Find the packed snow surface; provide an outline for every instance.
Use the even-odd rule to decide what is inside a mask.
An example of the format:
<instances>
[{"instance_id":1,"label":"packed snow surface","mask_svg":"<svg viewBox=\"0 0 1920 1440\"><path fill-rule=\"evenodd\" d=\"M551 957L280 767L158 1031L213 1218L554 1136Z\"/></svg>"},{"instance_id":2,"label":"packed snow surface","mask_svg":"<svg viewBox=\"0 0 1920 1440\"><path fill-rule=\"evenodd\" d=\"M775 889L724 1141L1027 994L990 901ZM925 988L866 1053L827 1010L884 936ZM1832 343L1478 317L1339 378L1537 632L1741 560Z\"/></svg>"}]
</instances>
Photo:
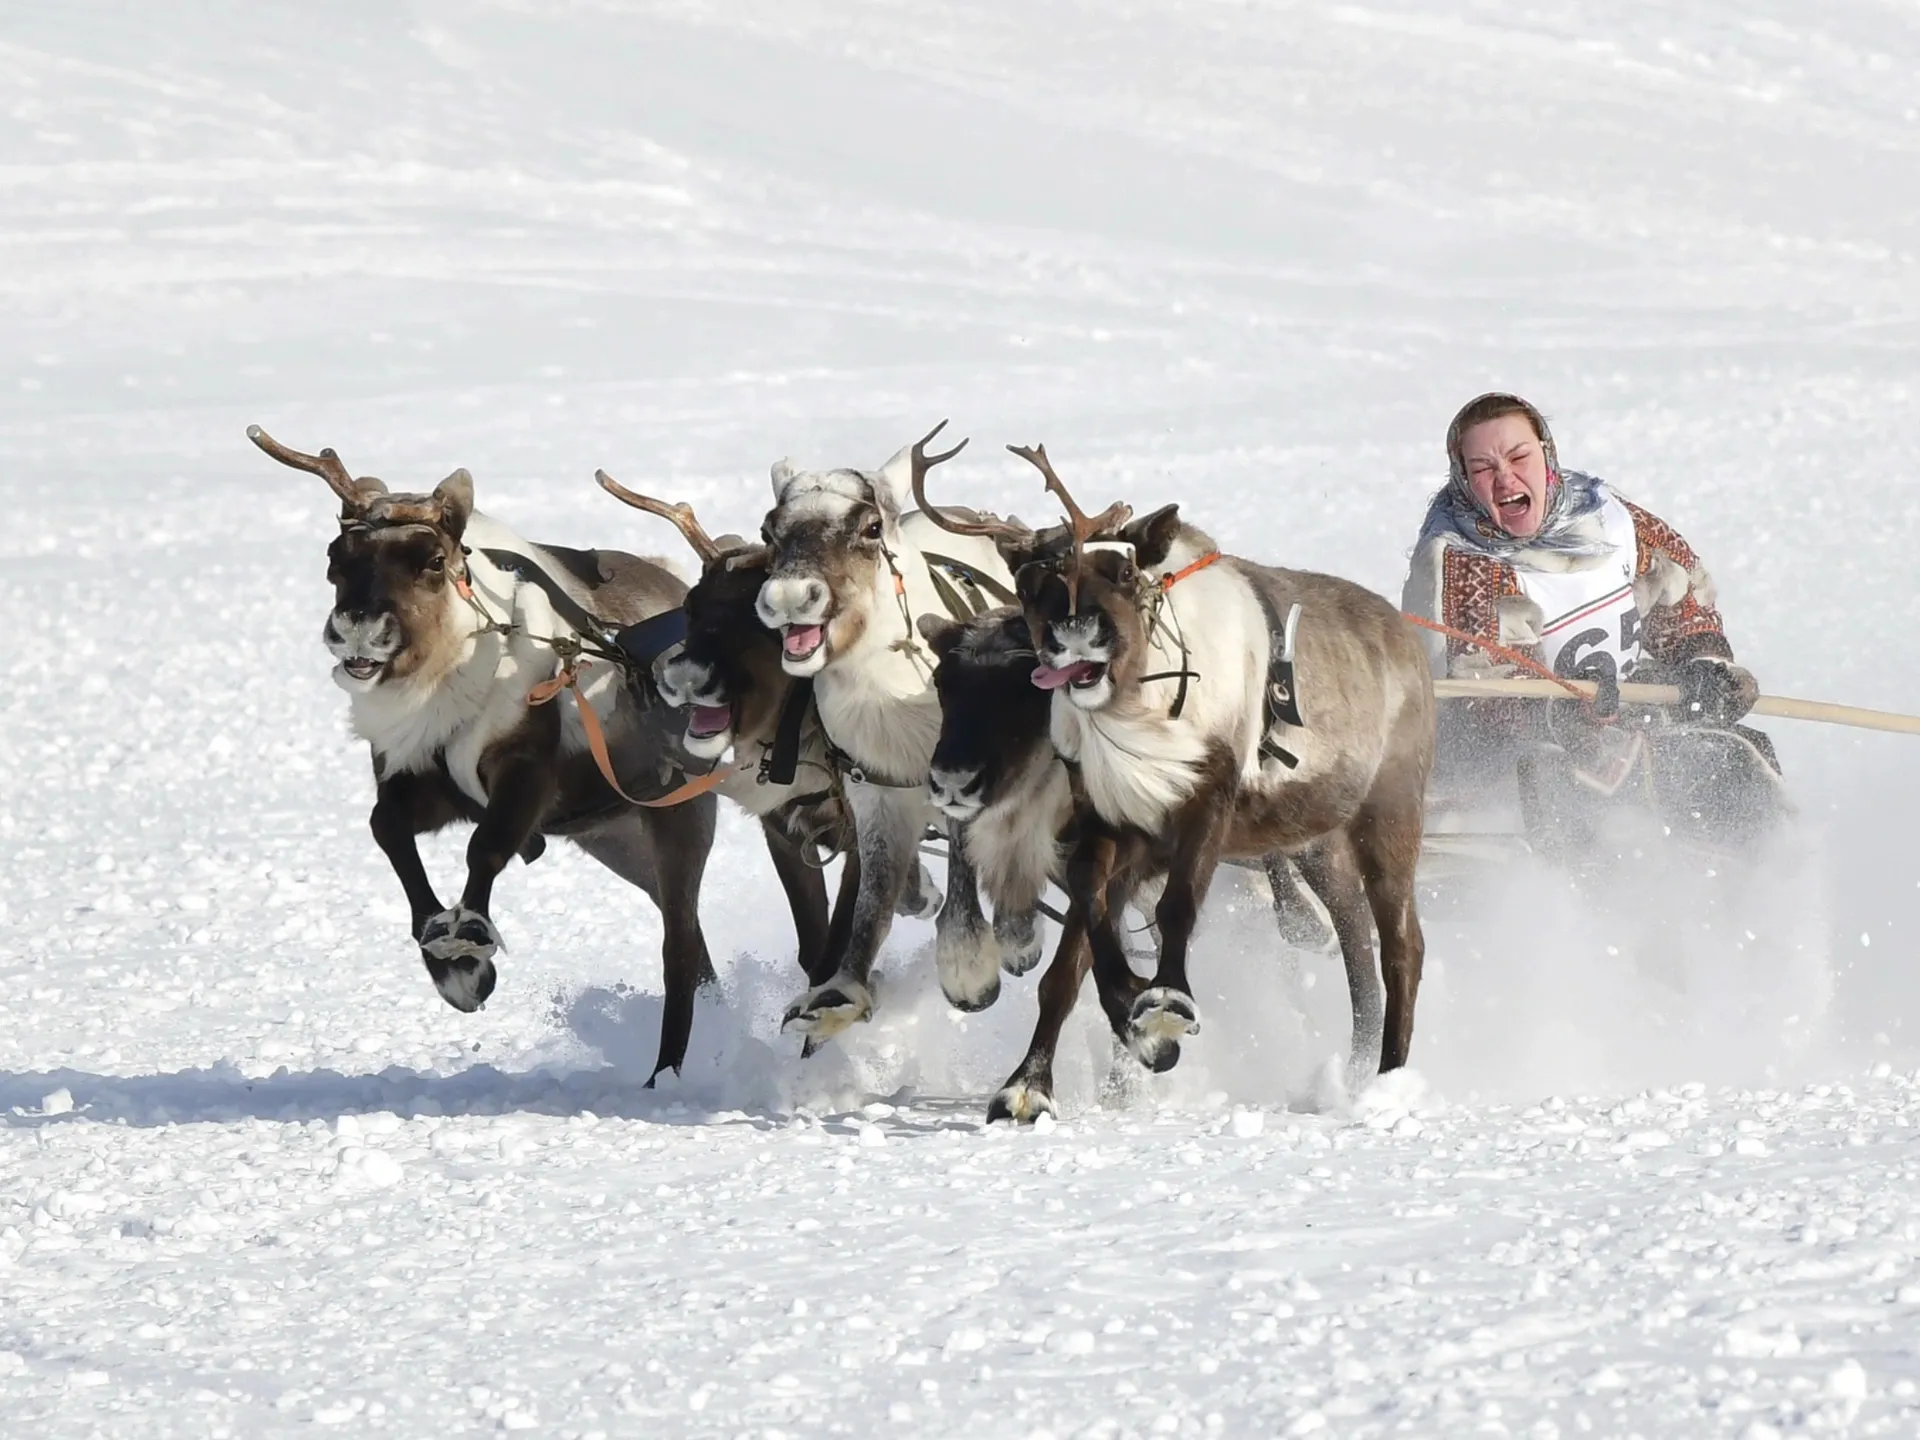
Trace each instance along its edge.
<instances>
[{"instance_id":1,"label":"packed snow surface","mask_svg":"<svg viewBox=\"0 0 1920 1440\"><path fill-rule=\"evenodd\" d=\"M468 466L484 509L534 538L688 557L670 529L604 498L594 467L751 534L774 459L872 466L945 415L976 444L938 474L942 495L1040 517L1039 485L1000 445L1041 441L1084 501L1178 502L1238 554L1343 573L1395 596L1450 413L1480 389L1517 388L1554 417L1562 454L1675 522L1714 569L1735 645L1769 692L1920 711L1912 654L1920 519L1920 17L1877 0L1501 5L726 0L310 5L69 0L0 17L0 876L0 1429L10 1436L619 1435L1911 1435L1920 1432L1920 1046L1913 739L1774 724L1802 819L1790 841L1748 873L1650 865L1604 898L1518 863L1433 902L1413 1070L1349 1091L1339 962L1279 955L1262 894L1237 873L1219 882L1192 965L1205 1027L1171 1075L1109 1087L1109 1044L1089 1001L1062 1044L1059 1122L985 1129L984 1100L1019 1057L1035 1010L1030 978L975 1017L949 1012L931 975L931 927L901 921L883 953L879 1017L804 1063L776 1020L800 987L786 915L753 827L724 815L702 907L725 993L703 999L685 1076L645 1091L660 1018L657 914L567 846L501 880L502 986L476 1016L443 1005L409 945L400 891L365 830L372 780L319 641L331 497L246 444L247 423L415 490ZM463 854L454 834L427 846L445 890Z\"/></svg>"}]
</instances>

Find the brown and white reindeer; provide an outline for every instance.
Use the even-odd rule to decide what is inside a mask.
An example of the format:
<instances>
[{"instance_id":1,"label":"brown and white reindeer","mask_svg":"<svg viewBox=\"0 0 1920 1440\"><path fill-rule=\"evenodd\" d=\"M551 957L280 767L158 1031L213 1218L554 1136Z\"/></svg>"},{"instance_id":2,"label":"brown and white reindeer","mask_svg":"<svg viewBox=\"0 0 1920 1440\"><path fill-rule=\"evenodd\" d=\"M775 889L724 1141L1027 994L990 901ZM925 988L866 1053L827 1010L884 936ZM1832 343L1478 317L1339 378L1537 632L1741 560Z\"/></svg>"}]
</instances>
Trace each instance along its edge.
<instances>
[{"instance_id":1,"label":"brown and white reindeer","mask_svg":"<svg viewBox=\"0 0 1920 1440\"><path fill-rule=\"evenodd\" d=\"M698 892L714 833L715 804L677 749L678 717L625 679L618 664L584 662L611 653L608 634L678 606L685 586L661 565L625 553L532 544L475 509L472 478L458 469L429 494L390 494L380 480L353 477L331 448L311 456L283 446L255 426L248 437L275 461L322 477L342 503L339 533L327 551L334 600L322 633L358 734L369 742L377 788L370 827L404 888L421 957L441 997L462 1012L479 1009L494 990L500 936L490 916L493 885L511 857L538 858L548 836L563 836L653 899L663 915L665 1002L655 1075L684 1061L697 986L714 978L697 911ZM452 907L441 902L423 866L415 838L460 820L473 823L464 888ZM570 679L579 703L549 703Z\"/></svg>"},{"instance_id":2,"label":"brown and white reindeer","mask_svg":"<svg viewBox=\"0 0 1920 1440\"><path fill-rule=\"evenodd\" d=\"M933 661L913 625L918 614L952 609L957 589L1011 596L1010 575L991 542L953 537L905 506L924 473L965 446L929 457L925 449L946 422L875 470L800 470L785 459L771 468L775 502L762 529L771 564L757 598L758 616L779 635L785 673L809 681L853 817L860 872L848 942L835 974L797 999L782 1021L819 1042L872 1015L871 970L899 900L918 872L918 843L935 814L925 787L927 769L940 728L940 705L932 686ZM981 914L963 845L949 846L948 901L940 910L936 955L943 992L956 1007L973 1011L993 1002L999 990L999 956Z\"/></svg>"},{"instance_id":3,"label":"brown and white reindeer","mask_svg":"<svg viewBox=\"0 0 1920 1440\"><path fill-rule=\"evenodd\" d=\"M1047 692L1047 736L1070 776L1074 799L1069 928L1084 923L1103 1005L1115 1032L1149 1068L1165 1069L1178 1059L1178 1039L1199 1025L1185 966L1190 937L1214 870L1223 858L1263 860L1284 921L1291 874L1276 861L1289 855L1329 910L1346 965L1354 1013L1353 1064L1377 1051L1381 1070L1406 1063L1423 949L1413 892L1433 734L1433 694L1416 639L1387 601L1341 579L1229 559L1170 506L1136 522L1123 504L1089 518L1072 502L1041 449L1012 449L1038 467L1070 515L1066 543L1007 520L965 526L994 536L1014 567L1033 657L1030 681ZM1051 1048L1085 971L1069 962L1069 933L1042 984L1042 1019L1027 1060L995 1101L995 1113L1030 1114L1049 1106ZM1157 975L1146 985L1129 968L1117 929L1118 905L1144 881L1165 877L1155 914L1161 948ZM1368 912L1378 932L1387 992L1384 1036Z\"/></svg>"},{"instance_id":4,"label":"brown and white reindeer","mask_svg":"<svg viewBox=\"0 0 1920 1440\"><path fill-rule=\"evenodd\" d=\"M685 503L669 504L626 488L603 471L595 472L599 485L624 503L673 522L699 558L702 572L684 596L685 638L660 656L652 676L665 703L686 716L682 748L725 775L716 792L760 821L775 871L789 900L796 930L799 963L811 986L827 980L844 951L860 872L852 820L830 760L809 682L788 677L781 666L781 638L762 624L754 606L769 569L766 548L730 534L711 539ZM931 883L922 870L901 902L902 914L926 914ZM836 900L829 910L820 852L845 856Z\"/></svg>"}]
</instances>

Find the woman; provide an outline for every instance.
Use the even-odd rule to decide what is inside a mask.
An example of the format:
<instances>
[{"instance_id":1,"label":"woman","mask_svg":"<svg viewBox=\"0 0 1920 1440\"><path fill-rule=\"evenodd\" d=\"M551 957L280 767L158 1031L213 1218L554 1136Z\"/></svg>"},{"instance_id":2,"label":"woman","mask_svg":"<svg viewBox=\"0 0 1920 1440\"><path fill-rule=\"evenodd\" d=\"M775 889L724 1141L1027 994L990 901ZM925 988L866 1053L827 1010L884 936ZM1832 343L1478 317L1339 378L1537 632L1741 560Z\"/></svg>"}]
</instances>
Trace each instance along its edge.
<instances>
[{"instance_id":1,"label":"woman","mask_svg":"<svg viewBox=\"0 0 1920 1440\"><path fill-rule=\"evenodd\" d=\"M1535 406L1512 394L1490 393L1474 399L1456 415L1447 432L1449 481L1430 502L1403 595L1403 609L1461 633L1427 636L1436 675L1475 678L1513 674L1517 667L1464 635L1519 652L1563 676L1595 680L1602 691L1596 705L1454 702L1444 705L1436 788L1476 787L1522 757L1521 794L1563 791L1566 777L1588 792L1609 796L1639 767L1645 736L1656 736L1648 761L1666 798L1698 811L1706 783L1716 820L1738 823L1757 796L1723 796L1731 772L1778 768L1765 735L1735 726L1759 698L1753 675L1736 663L1715 605L1712 580L1678 532L1592 475L1561 469L1547 422ZM1671 714L1616 715L1618 681L1677 684L1683 703ZM1710 732L1711 738L1669 738L1666 732ZM1540 763L1555 752L1565 759L1558 767ZM1772 814L1771 774L1762 782Z\"/></svg>"}]
</instances>

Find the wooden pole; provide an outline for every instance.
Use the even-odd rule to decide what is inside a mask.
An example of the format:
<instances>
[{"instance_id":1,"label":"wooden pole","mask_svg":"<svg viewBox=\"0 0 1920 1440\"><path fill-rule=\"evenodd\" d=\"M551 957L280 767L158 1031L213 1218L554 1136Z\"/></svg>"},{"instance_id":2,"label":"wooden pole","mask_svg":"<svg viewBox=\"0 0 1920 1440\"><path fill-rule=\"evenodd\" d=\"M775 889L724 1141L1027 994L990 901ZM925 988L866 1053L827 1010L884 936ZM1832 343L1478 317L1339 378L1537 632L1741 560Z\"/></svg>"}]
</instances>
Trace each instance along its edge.
<instances>
[{"instance_id":1,"label":"wooden pole","mask_svg":"<svg viewBox=\"0 0 1920 1440\"><path fill-rule=\"evenodd\" d=\"M1751 711L1755 715L1814 721L1874 730L1920 735L1920 716L1784 697L1762 696ZM1501 697L1563 699L1571 698L1562 684L1542 678L1522 677L1486 679L1441 679L1434 681L1435 695L1441 699ZM1667 706L1680 704L1681 696L1678 686L1624 683L1619 686L1622 703ZM1597 688L1592 681L1568 681L1583 694L1591 696Z\"/></svg>"}]
</instances>

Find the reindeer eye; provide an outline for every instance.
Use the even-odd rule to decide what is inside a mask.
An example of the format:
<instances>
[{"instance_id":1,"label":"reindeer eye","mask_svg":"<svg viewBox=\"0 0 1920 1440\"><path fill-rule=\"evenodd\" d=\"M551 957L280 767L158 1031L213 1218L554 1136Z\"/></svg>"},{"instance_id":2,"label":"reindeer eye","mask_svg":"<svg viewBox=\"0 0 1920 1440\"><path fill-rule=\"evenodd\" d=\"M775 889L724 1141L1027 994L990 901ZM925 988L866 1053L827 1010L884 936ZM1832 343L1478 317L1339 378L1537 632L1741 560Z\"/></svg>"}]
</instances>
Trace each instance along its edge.
<instances>
[{"instance_id":1,"label":"reindeer eye","mask_svg":"<svg viewBox=\"0 0 1920 1440\"><path fill-rule=\"evenodd\" d=\"M445 567L445 557L443 553L437 553L428 559L424 567L426 572L432 574L444 573Z\"/></svg>"},{"instance_id":2,"label":"reindeer eye","mask_svg":"<svg viewBox=\"0 0 1920 1440\"><path fill-rule=\"evenodd\" d=\"M883 521L877 516L870 520L863 528L862 533L863 538L869 541L877 541L882 538L883 530Z\"/></svg>"}]
</instances>

